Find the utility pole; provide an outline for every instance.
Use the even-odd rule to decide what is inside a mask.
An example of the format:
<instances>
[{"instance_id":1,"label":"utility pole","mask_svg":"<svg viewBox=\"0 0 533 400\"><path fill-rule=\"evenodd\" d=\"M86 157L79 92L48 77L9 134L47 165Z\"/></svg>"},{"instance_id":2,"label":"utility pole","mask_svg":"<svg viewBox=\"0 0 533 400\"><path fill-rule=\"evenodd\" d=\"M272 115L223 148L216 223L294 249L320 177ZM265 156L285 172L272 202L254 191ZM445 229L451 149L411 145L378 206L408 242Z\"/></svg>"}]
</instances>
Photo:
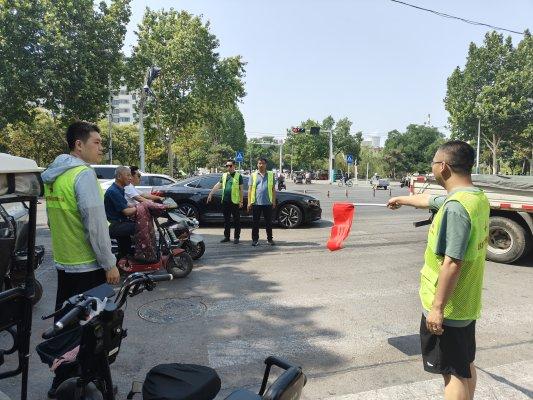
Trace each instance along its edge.
<instances>
[{"instance_id":1,"label":"utility pole","mask_svg":"<svg viewBox=\"0 0 533 400\"><path fill-rule=\"evenodd\" d=\"M279 146L280 147L279 156L279 172L281 175L282 171L282 153L283 141L281 138Z\"/></svg>"},{"instance_id":2,"label":"utility pole","mask_svg":"<svg viewBox=\"0 0 533 400\"><path fill-rule=\"evenodd\" d=\"M290 173L290 174L292 178L293 170L293 157L294 147L295 146L291 145L291 156Z\"/></svg>"},{"instance_id":3,"label":"utility pole","mask_svg":"<svg viewBox=\"0 0 533 400\"><path fill-rule=\"evenodd\" d=\"M144 135L143 116L145 99L146 95L143 89L141 92L139 104L139 147L140 163L140 167L141 171L145 172L145 150Z\"/></svg>"},{"instance_id":4,"label":"utility pole","mask_svg":"<svg viewBox=\"0 0 533 400\"><path fill-rule=\"evenodd\" d=\"M367 161L366 176L366 182L368 182L369 178L369 164Z\"/></svg>"},{"instance_id":5,"label":"utility pole","mask_svg":"<svg viewBox=\"0 0 533 400\"><path fill-rule=\"evenodd\" d=\"M480 119L478 119L478 130L477 143L476 162L476 174L479 174L479 166L480 148L480 137L481 133L480 126Z\"/></svg>"},{"instance_id":6,"label":"utility pole","mask_svg":"<svg viewBox=\"0 0 533 400\"><path fill-rule=\"evenodd\" d=\"M333 184L334 182L333 160L333 145L332 134L332 130L328 130L329 136L329 172L330 184Z\"/></svg>"},{"instance_id":7,"label":"utility pole","mask_svg":"<svg viewBox=\"0 0 533 400\"><path fill-rule=\"evenodd\" d=\"M113 152L112 131L112 98L112 87L111 76L109 76L109 83L108 81L109 88L108 109L108 122L109 144L109 164L113 164Z\"/></svg>"}]
</instances>

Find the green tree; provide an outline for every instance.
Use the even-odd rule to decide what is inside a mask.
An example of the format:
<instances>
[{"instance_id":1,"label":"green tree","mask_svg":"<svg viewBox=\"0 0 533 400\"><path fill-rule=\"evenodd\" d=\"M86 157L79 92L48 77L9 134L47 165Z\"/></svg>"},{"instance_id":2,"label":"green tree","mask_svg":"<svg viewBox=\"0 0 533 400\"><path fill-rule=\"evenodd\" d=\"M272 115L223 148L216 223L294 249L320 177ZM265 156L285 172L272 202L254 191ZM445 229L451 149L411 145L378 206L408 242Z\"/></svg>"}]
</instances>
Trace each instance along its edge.
<instances>
[{"instance_id":1,"label":"green tree","mask_svg":"<svg viewBox=\"0 0 533 400\"><path fill-rule=\"evenodd\" d=\"M244 63L239 56L221 59L217 51L219 44L218 40L210 31L210 24L202 22L201 18L183 11L169 10L154 11L147 9L137 31L138 41L128 62L129 80L129 87L141 87L147 68L153 65L161 67L161 75L152 85L157 101L147 103L146 110L147 115L146 126L148 132L152 131L152 135L147 135L147 140L161 140L161 133L165 136L169 169L173 170L173 145L177 137L186 133L183 129L192 123L201 123L213 126L233 106L245 95L242 79L244 75Z\"/></svg>"},{"instance_id":2,"label":"green tree","mask_svg":"<svg viewBox=\"0 0 533 400\"><path fill-rule=\"evenodd\" d=\"M533 116L530 104L527 99L533 94L533 48L531 35L527 32L517 48L513 48L510 36L504 40L503 36L495 32L488 32L485 37L483 45L479 47L471 42L464 70L457 67L448 80L448 88L444 106L449 111L453 137L475 142L477 135L477 125L479 119L484 140L491 151L493 174L498 172L498 158L503 142L515 140L527 127Z\"/></svg>"},{"instance_id":3,"label":"green tree","mask_svg":"<svg viewBox=\"0 0 533 400\"><path fill-rule=\"evenodd\" d=\"M384 172L394 178L403 174L416 172L421 173L429 171L432 159L437 149L444 141L444 135L435 128L430 126L410 124L404 133L394 130L388 133L388 137L383 150Z\"/></svg>"},{"instance_id":4,"label":"green tree","mask_svg":"<svg viewBox=\"0 0 533 400\"><path fill-rule=\"evenodd\" d=\"M39 40L43 33L42 19L44 10L42 2L24 0L0 0L0 131L9 123L16 123L20 121L27 121L31 119L31 112L35 103L42 93L40 82L42 67L42 48Z\"/></svg>"},{"instance_id":5,"label":"green tree","mask_svg":"<svg viewBox=\"0 0 533 400\"><path fill-rule=\"evenodd\" d=\"M139 138L137 125L132 124L113 124L111 134L112 138L113 156L113 164L130 165L138 165L139 155ZM109 152L110 140L107 120L101 120L99 123L104 146L107 152Z\"/></svg>"},{"instance_id":6,"label":"green tree","mask_svg":"<svg viewBox=\"0 0 533 400\"><path fill-rule=\"evenodd\" d=\"M42 109L34 109L29 112L29 120L8 124L0 134L4 137L6 150L11 154L22 157L30 158L35 160L39 166L46 166L52 162L58 154L64 153L67 149L66 142L64 138L65 127L52 117L50 113Z\"/></svg>"},{"instance_id":7,"label":"green tree","mask_svg":"<svg viewBox=\"0 0 533 400\"><path fill-rule=\"evenodd\" d=\"M248 140L245 155L245 164L247 163L249 167L253 170L257 168L257 159L261 157L266 158L268 162L267 167L269 169L276 168L279 161L279 141L272 136L264 136L259 138L252 138Z\"/></svg>"}]
</instances>

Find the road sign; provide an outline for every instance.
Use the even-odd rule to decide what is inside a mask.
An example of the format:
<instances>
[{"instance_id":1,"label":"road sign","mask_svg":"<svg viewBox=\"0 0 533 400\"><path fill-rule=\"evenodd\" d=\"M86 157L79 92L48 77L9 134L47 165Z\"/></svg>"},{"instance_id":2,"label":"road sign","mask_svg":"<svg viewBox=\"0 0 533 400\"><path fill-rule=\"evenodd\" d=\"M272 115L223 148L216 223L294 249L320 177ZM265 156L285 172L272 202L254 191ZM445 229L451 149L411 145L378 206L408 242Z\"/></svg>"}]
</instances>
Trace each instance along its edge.
<instances>
[{"instance_id":1,"label":"road sign","mask_svg":"<svg viewBox=\"0 0 533 400\"><path fill-rule=\"evenodd\" d=\"M236 152L235 161L239 163L240 163L244 161L243 151L242 153L242 151L238 151Z\"/></svg>"},{"instance_id":2,"label":"road sign","mask_svg":"<svg viewBox=\"0 0 533 400\"><path fill-rule=\"evenodd\" d=\"M353 155L349 154L346 156L346 160L348 164L353 164L354 158L353 160Z\"/></svg>"}]
</instances>

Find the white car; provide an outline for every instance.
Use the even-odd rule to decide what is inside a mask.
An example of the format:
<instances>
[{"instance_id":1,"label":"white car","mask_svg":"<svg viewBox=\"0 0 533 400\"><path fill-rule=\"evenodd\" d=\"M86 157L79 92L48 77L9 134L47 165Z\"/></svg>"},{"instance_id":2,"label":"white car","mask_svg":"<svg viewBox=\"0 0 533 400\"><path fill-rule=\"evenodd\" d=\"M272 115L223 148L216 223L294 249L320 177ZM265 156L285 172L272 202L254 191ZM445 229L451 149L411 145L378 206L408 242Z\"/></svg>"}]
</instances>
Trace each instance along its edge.
<instances>
[{"instance_id":1,"label":"white car","mask_svg":"<svg viewBox=\"0 0 533 400\"><path fill-rule=\"evenodd\" d=\"M153 187L158 186L164 186L176 183L177 181L173 178L167 175L163 174L159 174L145 173L141 172L141 179L140 184L136 188L139 192L144 193L150 193ZM101 186L104 192L111 186L114 181L114 177L113 179L100 181Z\"/></svg>"}]
</instances>

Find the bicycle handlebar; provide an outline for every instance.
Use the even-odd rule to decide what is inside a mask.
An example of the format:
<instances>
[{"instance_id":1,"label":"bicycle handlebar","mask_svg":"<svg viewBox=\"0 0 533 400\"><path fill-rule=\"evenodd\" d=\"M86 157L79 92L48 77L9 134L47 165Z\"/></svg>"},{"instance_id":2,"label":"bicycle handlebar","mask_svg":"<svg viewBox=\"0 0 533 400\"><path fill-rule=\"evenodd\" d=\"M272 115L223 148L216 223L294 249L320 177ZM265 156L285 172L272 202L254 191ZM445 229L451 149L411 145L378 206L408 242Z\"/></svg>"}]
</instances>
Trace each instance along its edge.
<instances>
[{"instance_id":1,"label":"bicycle handlebar","mask_svg":"<svg viewBox=\"0 0 533 400\"><path fill-rule=\"evenodd\" d=\"M145 290L152 290L155 286L156 282L168 281L173 279L172 274L156 274L134 273L127 277L119 290L115 300L115 303L118 309L125 303L127 297L135 296ZM49 339L61 332L64 328L76 320L81 319L83 313L88 314L89 308L93 303L99 300L95 297L88 297L83 294L81 294L76 297L75 303L69 303L74 307L50 328L44 331L42 335L42 339ZM48 318L57 314L63 310L61 309L46 317Z\"/></svg>"}]
</instances>

